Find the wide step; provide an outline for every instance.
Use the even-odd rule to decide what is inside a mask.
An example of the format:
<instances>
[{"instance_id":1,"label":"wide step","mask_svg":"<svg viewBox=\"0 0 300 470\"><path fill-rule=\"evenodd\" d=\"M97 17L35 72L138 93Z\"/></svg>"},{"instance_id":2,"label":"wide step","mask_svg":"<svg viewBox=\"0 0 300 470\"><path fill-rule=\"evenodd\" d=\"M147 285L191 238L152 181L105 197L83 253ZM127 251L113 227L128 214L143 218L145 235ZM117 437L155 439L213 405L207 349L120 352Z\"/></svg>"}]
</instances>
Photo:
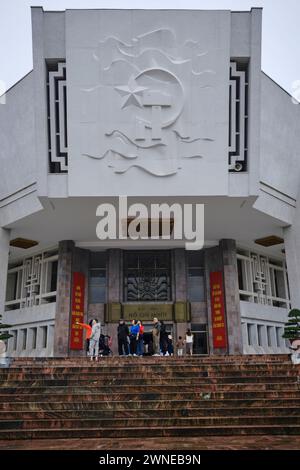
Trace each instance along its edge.
<instances>
[{"instance_id":1,"label":"wide step","mask_svg":"<svg viewBox=\"0 0 300 470\"><path fill-rule=\"evenodd\" d=\"M286 355L272 356L247 356L163 358L101 358L97 364L84 358L50 359L20 359L15 361L10 369L0 369L0 439L38 439L150 437L174 436L292 434L300 436L300 366L293 366Z\"/></svg>"}]
</instances>

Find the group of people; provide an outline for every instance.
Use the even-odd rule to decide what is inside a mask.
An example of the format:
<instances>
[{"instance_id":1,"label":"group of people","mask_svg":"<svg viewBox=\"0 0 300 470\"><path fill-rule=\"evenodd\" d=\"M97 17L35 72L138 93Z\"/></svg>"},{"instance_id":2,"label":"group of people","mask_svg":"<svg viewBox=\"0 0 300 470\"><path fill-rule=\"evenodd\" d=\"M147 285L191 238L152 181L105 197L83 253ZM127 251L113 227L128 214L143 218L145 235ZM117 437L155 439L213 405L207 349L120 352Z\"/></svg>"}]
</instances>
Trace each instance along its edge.
<instances>
[{"instance_id":1,"label":"group of people","mask_svg":"<svg viewBox=\"0 0 300 470\"><path fill-rule=\"evenodd\" d=\"M159 321L155 316L151 332L146 335L142 321L138 320L133 320L128 325L123 318L120 320L117 331L118 339L118 352L120 356L141 356L145 355L162 356L174 356L174 348L172 335L167 330L167 328L163 321ZM98 360L99 355L103 356L112 354L111 347L111 336L101 334L101 326L98 319L92 319L89 324L77 322L77 324L81 326L86 330L87 352L91 359ZM185 340L179 335L176 345L176 351L178 356L183 356L185 347L187 355L192 355L193 351L193 335L190 329L186 331Z\"/></svg>"},{"instance_id":2,"label":"group of people","mask_svg":"<svg viewBox=\"0 0 300 470\"><path fill-rule=\"evenodd\" d=\"M94 357L97 362L99 356L107 356L112 354L111 347L112 343L110 335L103 335L101 332L101 325L97 319L92 319L88 324L84 323L77 322L77 324L83 327L86 331L86 350L92 361Z\"/></svg>"},{"instance_id":3,"label":"group of people","mask_svg":"<svg viewBox=\"0 0 300 470\"><path fill-rule=\"evenodd\" d=\"M130 328L123 319L121 319L118 326L118 349L119 355L127 355L131 354L135 356L144 354L144 344L143 340L144 332L144 327L141 321L134 320L133 319Z\"/></svg>"},{"instance_id":4,"label":"group of people","mask_svg":"<svg viewBox=\"0 0 300 470\"><path fill-rule=\"evenodd\" d=\"M126 356L130 355L135 356L143 356L144 354L156 356L174 356L174 348L172 335L167 332L166 326L163 321L159 321L156 317L153 320L153 324L150 339L146 340L143 322L139 320L133 320L129 326L124 319L120 320L118 328L118 352L120 356ZM183 356L185 346L187 355L192 355L193 347L193 335L189 328L186 333L185 339L179 336L176 346L178 356Z\"/></svg>"}]
</instances>

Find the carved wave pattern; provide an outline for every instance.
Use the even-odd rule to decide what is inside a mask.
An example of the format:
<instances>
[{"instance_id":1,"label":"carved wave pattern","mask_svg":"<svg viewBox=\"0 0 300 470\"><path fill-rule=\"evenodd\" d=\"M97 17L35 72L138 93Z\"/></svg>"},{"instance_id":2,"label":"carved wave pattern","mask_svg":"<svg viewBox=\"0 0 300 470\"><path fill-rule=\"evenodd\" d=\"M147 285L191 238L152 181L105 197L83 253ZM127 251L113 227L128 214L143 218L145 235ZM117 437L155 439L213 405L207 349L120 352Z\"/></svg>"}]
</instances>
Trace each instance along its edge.
<instances>
[{"instance_id":1,"label":"carved wave pattern","mask_svg":"<svg viewBox=\"0 0 300 470\"><path fill-rule=\"evenodd\" d=\"M148 253L136 252L128 252L125 257L125 296L127 301L166 301L171 300L170 275L170 258L168 253L158 253L154 252Z\"/></svg>"},{"instance_id":2,"label":"carved wave pattern","mask_svg":"<svg viewBox=\"0 0 300 470\"><path fill-rule=\"evenodd\" d=\"M165 301L169 300L169 282L167 273L160 273L160 275L155 274L151 271L144 270L139 270L138 272L129 274L131 275L127 279L127 301Z\"/></svg>"}]
</instances>

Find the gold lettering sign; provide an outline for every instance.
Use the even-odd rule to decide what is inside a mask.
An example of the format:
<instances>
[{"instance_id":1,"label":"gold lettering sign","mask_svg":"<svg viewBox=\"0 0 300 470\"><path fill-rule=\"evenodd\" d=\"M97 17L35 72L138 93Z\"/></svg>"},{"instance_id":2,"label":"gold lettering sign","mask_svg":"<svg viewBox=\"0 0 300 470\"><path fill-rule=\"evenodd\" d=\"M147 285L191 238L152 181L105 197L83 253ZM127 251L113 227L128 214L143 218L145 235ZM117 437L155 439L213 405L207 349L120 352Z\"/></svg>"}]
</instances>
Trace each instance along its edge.
<instances>
[{"instance_id":1,"label":"gold lettering sign","mask_svg":"<svg viewBox=\"0 0 300 470\"><path fill-rule=\"evenodd\" d=\"M123 304L123 318L126 320L138 319L144 321L152 321L155 316L160 320L169 321L173 321L173 304Z\"/></svg>"}]
</instances>

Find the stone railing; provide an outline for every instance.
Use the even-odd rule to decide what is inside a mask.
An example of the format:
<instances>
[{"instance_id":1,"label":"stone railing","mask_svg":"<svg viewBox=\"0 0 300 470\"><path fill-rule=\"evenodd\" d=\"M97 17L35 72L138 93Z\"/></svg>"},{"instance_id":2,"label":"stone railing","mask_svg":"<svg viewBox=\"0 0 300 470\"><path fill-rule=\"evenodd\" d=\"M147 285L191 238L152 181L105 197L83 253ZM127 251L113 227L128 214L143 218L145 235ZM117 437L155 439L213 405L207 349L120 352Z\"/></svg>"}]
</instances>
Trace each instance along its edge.
<instances>
[{"instance_id":1,"label":"stone railing","mask_svg":"<svg viewBox=\"0 0 300 470\"><path fill-rule=\"evenodd\" d=\"M282 338L285 323L287 319L288 310L283 308L261 305L240 301L241 309L242 332L243 340L243 350L244 354L285 354L290 352L286 340Z\"/></svg>"},{"instance_id":2,"label":"stone railing","mask_svg":"<svg viewBox=\"0 0 300 470\"><path fill-rule=\"evenodd\" d=\"M7 356L12 357L49 357L53 356L54 331L56 303L42 305L5 312L3 316L3 321L11 325L9 332L13 336L8 340L7 351Z\"/></svg>"}]
</instances>

